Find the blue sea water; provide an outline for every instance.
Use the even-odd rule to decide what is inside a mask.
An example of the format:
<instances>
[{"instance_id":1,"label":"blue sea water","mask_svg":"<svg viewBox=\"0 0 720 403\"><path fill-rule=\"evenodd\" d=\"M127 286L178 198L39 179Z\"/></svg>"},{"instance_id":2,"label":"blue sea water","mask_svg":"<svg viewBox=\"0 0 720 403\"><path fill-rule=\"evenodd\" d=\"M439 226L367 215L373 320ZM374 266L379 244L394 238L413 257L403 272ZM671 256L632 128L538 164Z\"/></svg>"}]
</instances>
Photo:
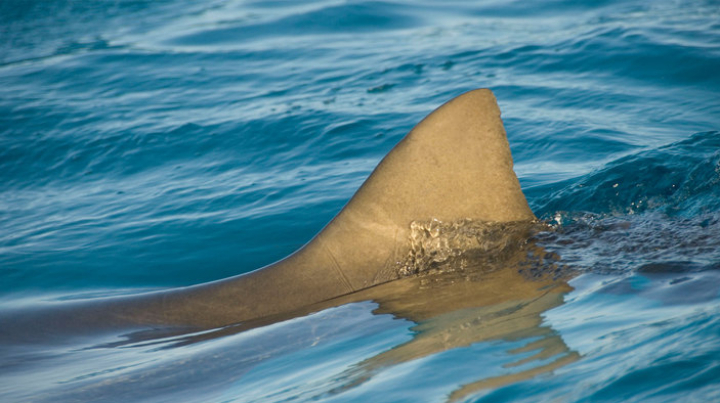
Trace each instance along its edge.
<instances>
[{"instance_id":1,"label":"blue sea water","mask_svg":"<svg viewBox=\"0 0 720 403\"><path fill-rule=\"evenodd\" d=\"M518 175L533 211L556 229L537 239L575 274L561 300L528 305L533 314L515 315L524 303L463 308L421 321L384 311L376 300L350 303L243 332L204 337L202 333L135 341L122 334L100 334L54 344L10 343L0 346L0 400L10 402L165 402L445 402L678 402L720 402L720 2L713 0L670 1L433 1L5 0L0 3L0 311L188 285L248 272L287 256L315 235L344 205L384 155L425 115L451 98L473 88L490 87L499 101ZM495 319L518 325L509 329L493 325Z\"/></svg>"}]
</instances>

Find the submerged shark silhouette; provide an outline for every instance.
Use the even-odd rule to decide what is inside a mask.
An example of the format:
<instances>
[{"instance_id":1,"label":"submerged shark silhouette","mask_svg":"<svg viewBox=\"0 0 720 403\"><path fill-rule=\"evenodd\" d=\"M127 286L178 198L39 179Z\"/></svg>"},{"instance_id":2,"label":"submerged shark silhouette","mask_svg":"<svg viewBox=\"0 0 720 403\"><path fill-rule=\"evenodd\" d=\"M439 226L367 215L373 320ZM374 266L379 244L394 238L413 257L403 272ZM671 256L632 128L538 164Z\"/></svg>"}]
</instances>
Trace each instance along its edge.
<instances>
[{"instance_id":1,"label":"submerged shark silhouette","mask_svg":"<svg viewBox=\"0 0 720 403\"><path fill-rule=\"evenodd\" d=\"M495 97L489 89L478 89L458 96L435 110L410 131L385 157L338 215L305 246L281 261L249 273L209 283L133 296L73 303L3 319L6 335L14 333L19 337L39 322L47 332L67 328L115 326L187 326L197 328L209 328L272 317L378 285L419 271L434 262L442 262L452 256L452 240L440 240L434 235L442 225L477 223L481 228L470 241L484 251L492 254L509 243L503 237L518 236L511 223L531 223L536 219L529 207L513 169L513 161ZM483 244L486 237L493 245Z\"/></svg>"}]
</instances>

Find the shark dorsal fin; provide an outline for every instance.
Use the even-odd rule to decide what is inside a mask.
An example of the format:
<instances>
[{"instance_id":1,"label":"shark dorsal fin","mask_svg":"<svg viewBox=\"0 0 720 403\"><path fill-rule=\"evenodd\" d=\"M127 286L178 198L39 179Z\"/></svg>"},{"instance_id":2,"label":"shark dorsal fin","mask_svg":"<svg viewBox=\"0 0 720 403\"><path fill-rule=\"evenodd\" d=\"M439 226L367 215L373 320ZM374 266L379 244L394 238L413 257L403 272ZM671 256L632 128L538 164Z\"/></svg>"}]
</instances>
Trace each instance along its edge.
<instances>
[{"instance_id":1,"label":"shark dorsal fin","mask_svg":"<svg viewBox=\"0 0 720 403\"><path fill-rule=\"evenodd\" d=\"M377 271L395 263L407 253L410 226L413 221L435 219L448 222L465 219L471 219L494 222L527 221L535 218L529 207L513 169L513 161L495 97L489 89L479 89L462 94L438 108L424 119L401 140L381 162L340 213L300 252L312 255L325 254L353 290L366 287L378 282Z\"/></svg>"}]
</instances>

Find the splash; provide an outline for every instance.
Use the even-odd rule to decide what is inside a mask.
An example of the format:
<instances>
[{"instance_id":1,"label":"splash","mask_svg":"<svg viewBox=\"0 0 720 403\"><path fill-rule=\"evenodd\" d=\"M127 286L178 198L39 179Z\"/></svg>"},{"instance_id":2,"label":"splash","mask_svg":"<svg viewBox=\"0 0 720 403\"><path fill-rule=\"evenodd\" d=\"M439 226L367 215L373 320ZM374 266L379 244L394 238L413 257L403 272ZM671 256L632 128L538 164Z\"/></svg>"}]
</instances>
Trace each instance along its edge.
<instances>
[{"instance_id":1,"label":"splash","mask_svg":"<svg viewBox=\"0 0 720 403\"><path fill-rule=\"evenodd\" d=\"M534 238L538 246L558 254L563 264L581 272L590 272L600 274L622 274L634 271L673 272L693 272L720 269L720 213L704 214L689 218L665 215L661 212L655 212L617 217L610 215L558 212L555 216L551 231L540 232Z\"/></svg>"},{"instance_id":2,"label":"splash","mask_svg":"<svg viewBox=\"0 0 720 403\"><path fill-rule=\"evenodd\" d=\"M480 268L484 272L506 266L527 258L530 245L529 241L532 234L550 227L540 222L490 222L467 218L447 223L437 219L414 221L410 224L410 233L409 237L410 249L405 260L399 263L399 276L406 276L429 273L458 271L475 271Z\"/></svg>"}]
</instances>

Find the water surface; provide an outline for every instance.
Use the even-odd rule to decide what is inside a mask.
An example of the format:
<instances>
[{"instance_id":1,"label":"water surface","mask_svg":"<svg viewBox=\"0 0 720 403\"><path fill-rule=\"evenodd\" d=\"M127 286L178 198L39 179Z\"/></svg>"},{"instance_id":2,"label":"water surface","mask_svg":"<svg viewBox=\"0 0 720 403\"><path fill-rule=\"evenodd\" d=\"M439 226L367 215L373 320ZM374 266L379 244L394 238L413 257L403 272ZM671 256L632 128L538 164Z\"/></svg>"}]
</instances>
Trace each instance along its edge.
<instances>
[{"instance_id":1,"label":"water surface","mask_svg":"<svg viewBox=\"0 0 720 403\"><path fill-rule=\"evenodd\" d=\"M520 180L535 213L556 228L536 237L554 263L483 274L478 281L449 277L432 287L418 278L395 286L458 297L454 304L435 302L429 294L401 294L430 304L423 315L373 294L247 331L217 330L141 338L125 332L87 335L51 343L6 343L0 347L0 401L273 402L308 401L406 402L481 401L663 402L720 400L720 131L720 5L716 0L483 2L449 1L128 1L7 0L0 3L0 310L8 311L198 283L247 272L280 259L304 244L335 215L385 154L427 113L461 92L480 87L492 88L499 101ZM519 284L501 295L488 296L493 284ZM547 279L542 273L571 270L574 276Z\"/></svg>"}]
</instances>

